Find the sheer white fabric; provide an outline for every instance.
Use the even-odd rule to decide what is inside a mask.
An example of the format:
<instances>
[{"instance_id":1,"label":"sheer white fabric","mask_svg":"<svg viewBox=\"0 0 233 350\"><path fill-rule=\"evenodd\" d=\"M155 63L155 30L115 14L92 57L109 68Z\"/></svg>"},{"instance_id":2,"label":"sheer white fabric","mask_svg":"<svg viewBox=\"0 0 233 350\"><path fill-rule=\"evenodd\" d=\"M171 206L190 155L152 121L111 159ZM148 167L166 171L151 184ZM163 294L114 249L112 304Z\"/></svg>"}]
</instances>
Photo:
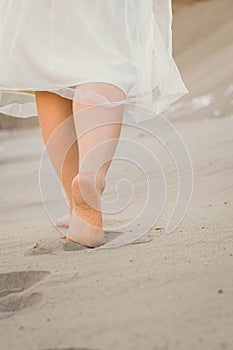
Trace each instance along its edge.
<instances>
[{"instance_id":1,"label":"sheer white fabric","mask_svg":"<svg viewBox=\"0 0 233 350\"><path fill-rule=\"evenodd\" d=\"M82 103L93 104L105 103L107 107L111 107L118 103L124 103L126 107L126 113L130 113L137 123L153 117L166 111L171 104L188 92L172 55L172 11L171 0L32 0L0 0L0 112L19 117L28 117L37 114L34 91L51 91L65 97ZM104 82L116 85L125 92L125 99L120 101L108 101L105 96L86 88L88 82ZM137 106L144 106L149 108L150 112L143 111Z\"/></svg>"}]
</instances>

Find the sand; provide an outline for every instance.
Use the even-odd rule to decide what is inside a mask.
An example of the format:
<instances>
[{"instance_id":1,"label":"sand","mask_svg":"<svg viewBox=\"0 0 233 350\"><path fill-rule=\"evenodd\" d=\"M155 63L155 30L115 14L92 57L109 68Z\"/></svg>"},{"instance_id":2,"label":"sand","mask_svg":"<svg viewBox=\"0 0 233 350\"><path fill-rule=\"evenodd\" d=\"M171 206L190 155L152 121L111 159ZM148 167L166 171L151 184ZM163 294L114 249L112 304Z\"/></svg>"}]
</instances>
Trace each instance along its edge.
<instances>
[{"instance_id":1,"label":"sand","mask_svg":"<svg viewBox=\"0 0 233 350\"><path fill-rule=\"evenodd\" d=\"M228 17L229 11L225 11L224 3L232 9L231 2L213 0L186 7L176 12L177 31L174 36L178 62L188 86L192 88L190 98L186 97L168 116L186 142L192 161L194 174L194 184L192 200L187 214L182 222L171 235L167 235L164 231L177 192L176 169L161 145L150 143L147 135L141 136L144 143L149 143L162 165L168 182L168 194L164 211L155 226L143 237L129 245L113 249L98 250L86 249L74 251L64 244L64 238L60 231L52 224L43 207L38 181L40 160L43 147L38 127L21 130L0 130L1 189L0 234L0 350L69 350L119 350L203 350L231 350L233 346L232 326L233 322L233 226L232 213L233 165L232 152L233 140L232 131L233 123L231 98L232 72L229 68L228 54L230 45ZM219 18L216 40L222 51L217 51L217 44L210 33L213 20L204 21L206 30L201 39L191 43L187 41L188 35L199 35L198 28L190 30L185 39L177 39L181 27L186 25L188 13L193 13L192 21L199 20L208 7L214 21ZM107 197L113 193L115 179L121 176L121 168L114 165L110 172ZM139 173L132 169L127 173L142 194L144 190ZM140 134L138 130L128 131L128 136L137 141ZM208 94L213 96L212 100L201 98L194 103L191 99ZM211 72L205 70L207 60L212 68ZM221 72L216 70L217 63L221 64ZM219 10L226 18L220 20ZM189 49L196 53L195 60ZM121 224L128 218L123 215ZM109 221L110 226L117 223ZM204 101L210 102L203 106Z\"/></svg>"}]
</instances>

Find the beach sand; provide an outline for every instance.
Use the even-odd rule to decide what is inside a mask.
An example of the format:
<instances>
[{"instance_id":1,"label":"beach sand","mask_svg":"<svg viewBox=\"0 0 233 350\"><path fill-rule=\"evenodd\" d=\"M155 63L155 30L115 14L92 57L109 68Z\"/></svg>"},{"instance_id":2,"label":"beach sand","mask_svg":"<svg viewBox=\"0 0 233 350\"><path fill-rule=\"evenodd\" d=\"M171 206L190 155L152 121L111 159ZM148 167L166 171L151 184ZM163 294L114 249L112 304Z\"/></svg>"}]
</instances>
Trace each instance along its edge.
<instances>
[{"instance_id":1,"label":"beach sand","mask_svg":"<svg viewBox=\"0 0 233 350\"><path fill-rule=\"evenodd\" d=\"M131 244L114 249L96 250L87 248L75 251L66 244L63 235L49 220L42 203L38 178L43 145L38 127L28 129L0 130L1 189L0 234L0 349L5 350L111 350L200 350L231 350L233 342L232 328L233 318L233 224L232 216L233 162L232 152L233 146L232 89L232 73L228 56L231 46L228 20L232 2L227 0L221 2L214 0L200 3L177 10L174 17L175 32L174 36L177 61L188 87L192 91L168 113L168 117L177 129L186 143L192 160L194 175L194 184L192 200L187 215L175 231L170 236L164 232L177 192L177 177L175 168L162 146L157 143L151 145L165 172L168 186L168 193L164 211L155 226L145 235ZM112 166L108 194L113 191L115 179L121 175L121 168ZM141 178L132 168L127 175L140 190ZM190 13L197 28L184 31ZM137 129L127 131L132 139L138 140L140 133ZM199 35L205 21L205 30L200 37L189 43L188 39ZM212 26L218 17L219 21L214 35ZM203 17L208 8L209 20ZM147 135L142 141L147 143ZM121 224L128 218L123 217Z\"/></svg>"}]
</instances>

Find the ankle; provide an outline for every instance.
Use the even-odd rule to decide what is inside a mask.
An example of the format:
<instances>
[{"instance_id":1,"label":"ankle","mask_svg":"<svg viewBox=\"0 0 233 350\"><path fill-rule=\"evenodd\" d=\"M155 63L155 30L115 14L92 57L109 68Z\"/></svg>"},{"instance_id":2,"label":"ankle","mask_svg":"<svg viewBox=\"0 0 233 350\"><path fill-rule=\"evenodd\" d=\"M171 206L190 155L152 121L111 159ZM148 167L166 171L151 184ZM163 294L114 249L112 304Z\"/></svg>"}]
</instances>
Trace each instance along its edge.
<instances>
[{"instance_id":1,"label":"ankle","mask_svg":"<svg viewBox=\"0 0 233 350\"><path fill-rule=\"evenodd\" d=\"M97 174L93 171L89 170L91 171L86 171L80 172L78 176L82 178L84 177L90 179L88 180L92 181L95 186L97 191L99 195L103 195L102 194L106 186L106 182L105 177L101 174Z\"/></svg>"},{"instance_id":2,"label":"ankle","mask_svg":"<svg viewBox=\"0 0 233 350\"><path fill-rule=\"evenodd\" d=\"M70 195L71 196L70 194L68 198L68 194L67 196L68 208L68 212L71 213L72 213L73 207L72 199L70 199Z\"/></svg>"}]
</instances>

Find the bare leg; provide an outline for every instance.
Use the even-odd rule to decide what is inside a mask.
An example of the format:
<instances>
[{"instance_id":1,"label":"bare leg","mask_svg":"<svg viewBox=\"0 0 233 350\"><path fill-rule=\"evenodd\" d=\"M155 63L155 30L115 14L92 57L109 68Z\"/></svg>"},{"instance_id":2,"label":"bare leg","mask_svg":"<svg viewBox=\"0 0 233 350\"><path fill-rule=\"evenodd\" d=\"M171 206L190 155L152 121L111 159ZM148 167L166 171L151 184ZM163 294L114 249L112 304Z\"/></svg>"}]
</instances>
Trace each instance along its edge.
<instances>
[{"instance_id":1,"label":"bare leg","mask_svg":"<svg viewBox=\"0 0 233 350\"><path fill-rule=\"evenodd\" d=\"M90 247L94 247L102 244L104 240L104 235L102 222L101 203L101 196L105 186L105 178L116 148L119 139L124 109L123 104L113 108L108 108L101 106L92 107L88 105L82 105L74 101L73 107L76 130L78 136L79 152L79 174L73 179L72 186L73 212L71 223L68 230L67 239L68 240L80 243ZM103 83L87 83L85 87L100 93L104 95L109 101L119 101L125 98L125 96L121 89L111 84Z\"/></svg>"},{"instance_id":2,"label":"bare leg","mask_svg":"<svg viewBox=\"0 0 233 350\"><path fill-rule=\"evenodd\" d=\"M58 219L57 224L59 226L68 226L71 220L72 204L71 184L78 171L78 144L75 142L65 156L64 152L65 146L72 139L76 140L76 133L73 118L72 100L64 98L54 93L43 91L36 91L36 99L39 122L43 139L54 167L61 181L67 196L69 207L69 213ZM59 129L59 127L66 119L67 121L64 127ZM56 129L58 130L50 140L51 136Z\"/></svg>"}]
</instances>

